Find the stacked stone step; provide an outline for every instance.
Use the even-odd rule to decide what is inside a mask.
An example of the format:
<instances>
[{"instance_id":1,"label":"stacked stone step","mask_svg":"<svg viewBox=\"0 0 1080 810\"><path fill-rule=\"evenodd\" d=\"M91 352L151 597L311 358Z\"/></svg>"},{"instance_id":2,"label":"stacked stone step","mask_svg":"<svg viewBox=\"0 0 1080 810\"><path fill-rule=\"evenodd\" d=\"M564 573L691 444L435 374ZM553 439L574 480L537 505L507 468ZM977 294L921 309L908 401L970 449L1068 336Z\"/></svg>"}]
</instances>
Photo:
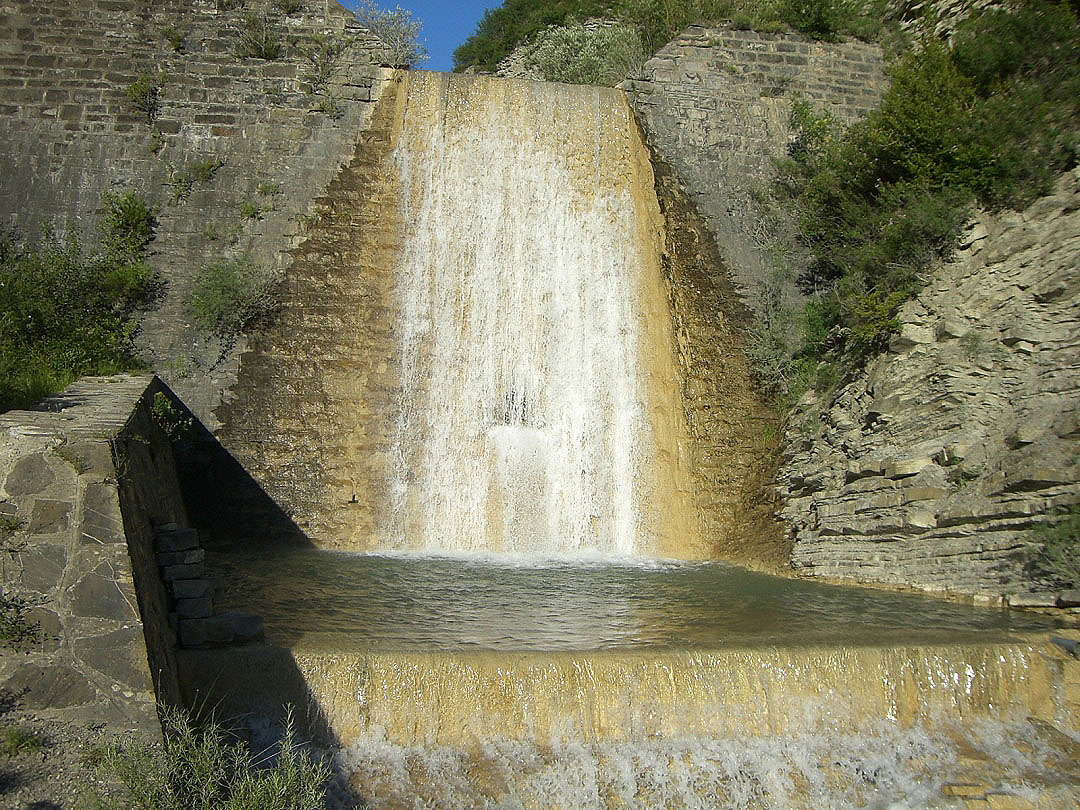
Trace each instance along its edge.
<instances>
[{"instance_id":1,"label":"stacked stone step","mask_svg":"<svg viewBox=\"0 0 1080 810\"><path fill-rule=\"evenodd\" d=\"M229 646L259 641L263 636L263 625L261 617L240 612L215 613L213 601L213 582L205 576L205 551L201 548L197 529L181 528L175 523L163 523L155 529L156 559L172 603L170 621L176 630L180 646L188 648Z\"/></svg>"}]
</instances>

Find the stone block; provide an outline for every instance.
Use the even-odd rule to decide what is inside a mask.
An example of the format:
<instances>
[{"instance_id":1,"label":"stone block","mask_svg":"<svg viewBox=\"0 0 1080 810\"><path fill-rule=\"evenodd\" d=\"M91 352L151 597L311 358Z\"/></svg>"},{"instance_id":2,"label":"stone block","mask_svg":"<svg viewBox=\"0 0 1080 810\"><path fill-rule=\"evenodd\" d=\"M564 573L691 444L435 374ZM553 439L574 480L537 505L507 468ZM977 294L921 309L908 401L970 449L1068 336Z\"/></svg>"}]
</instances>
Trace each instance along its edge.
<instances>
[{"instance_id":1,"label":"stone block","mask_svg":"<svg viewBox=\"0 0 1080 810\"><path fill-rule=\"evenodd\" d=\"M120 512L118 494L114 485L104 482L95 482L87 485L83 496L79 521L80 538L82 542L108 545L125 541L122 516Z\"/></svg>"},{"instance_id":2,"label":"stone block","mask_svg":"<svg viewBox=\"0 0 1080 810\"><path fill-rule=\"evenodd\" d=\"M52 534L67 530L70 525L70 519L73 508L71 502L55 500L36 499L33 508L27 530L28 534Z\"/></svg>"},{"instance_id":3,"label":"stone block","mask_svg":"<svg viewBox=\"0 0 1080 810\"><path fill-rule=\"evenodd\" d=\"M1021 492L1036 491L1059 485L1072 483L1075 479L1068 471L1032 464L1021 466L1008 472L1001 492Z\"/></svg>"},{"instance_id":4,"label":"stone block","mask_svg":"<svg viewBox=\"0 0 1080 810\"><path fill-rule=\"evenodd\" d=\"M1008 604L1013 607L1035 607L1052 608L1057 606L1058 594L1051 592L1021 592L1023 593L1012 594L1008 596Z\"/></svg>"},{"instance_id":5,"label":"stone block","mask_svg":"<svg viewBox=\"0 0 1080 810\"><path fill-rule=\"evenodd\" d=\"M1057 596L1057 605L1063 608L1076 607L1080 607L1080 589L1072 589L1060 592Z\"/></svg>"},{"instance_id":6,"label":"stone block","mask_svg":"<svg viewBox=\"0 0 1080 810\"><path fill-rule=\"evenodd\" d=\"M171 567L185 565L190 565L204 562L205 558L205 551L199 547L187 550L181 551L160 552L156 554L157 564L162 567Z\"/></svg>"},{"instance_id":7,"label":"stone block","mask_svg":"<svg viewBox=\"0 0 1080 810\"><path fill-rule=\"evenodd\" d=\"M72 615L83 617L94 617L125 621L139 619L135 595L129 585L97 573L89 573L68 589Z\"/></svg>"},{"instance_id":8,"label":"stone block","mask_svg":"<svg viewBox=\"0 0 1080 810\"><path fill-rule=\"evenodd\" d=\"M213 615L213 602L211 596L204 596L192 598L177 598L175 601L175 612L178 620L182 621L188 619L200 619L209 617Z\"/></svg>"},{"instance_id":9,"label":"stone block","mask_svg":"<svg viewBox=\"0 0 1080 810\"><path fill-rule=\"evenodd\" d=\"M168 566L162 568L162 577L166 582L170 582L180 579L197 579L203 577L205 573L205 566L202 562L191 564L184 564Z\"/></svg>"},{"instance_id":10,"label":"stone block","mask_svg":"<svg viewBox=\"0 0 1080 810\"><path fill-rule=\"evenodd\" d=\"M9 496L15 496L36 494L42 492L55 482L55 474L42 454L38 453L22 458L16 463L7 477L4 484L4 489Z\"/></svg>"},{"instance_id":11,"label":"stone block","mask_svg":"<svg viewBox=\"0 0 1080 810\"><path fill-rule=\"evenodd\" d=\"M80 661L131 690L140 691L151 691L153 687L147 661L146 645L142 626L131 626L96 636L73 640L73 650Z\"/></svg>"},{"instance_id":12,"label":"stone block","mask_svg":"<svg viewBox=\"0 0 1080 810\"><path fill-rule=\"evenodd\" d=\"M179 639L182 647L205 647L226 646L232 644L241 644L261 640L263 636L263 625L261 617L238 612L230 612L207 618L182 620L179 623Z\"/></svg>"},{"instance_id":13,"label":"stone block","mask_svg":"<svg viewBox=\"0 0 1080 810\"><path fill-rule=\"evenodd\" d=\"M912 502L937 500L947 496L950 491L946 489L935 487L913 487L903 490L903 504L913 503Z\"/></svg>"},{"instance_id":14,"label":"stone block","mask_svg":"<svg viewBox=\"0 0 1080 810\"><path fill-rule=\"evenodd\" d=\"M173 597L177 599L194 599L203 597L212 596L213 590L213 581L205 578L198 579L177 579L172 581L170 585Z\"/></svg>"},{"instance_id":15,"label":"stone block","mask_svg":"<svg viewBox=\"0 0 1080 810\"><path fill-rule=\"evenodd\" d=\"M197 548L199 544L198 530L173 528L172 530L164 531L159 530L155 537L156 550L161 553L185 551Z\"/></svg>"},{"instance_id":16,"label":"stone block","mask_svg":"<svg viewBox=\"0 0 1080 810\"><path fill-rule=\"evenodd\" d=\"M893 479L897 479L918 474L926 467L934 463L932 459L928 457L914 457L914 458L895 460L885 463L884 474L887 478Z\"/></svg>"},{"instance_id":17,"label":"stone block","mask_svg":"<svg viewBox=\"0 0 1080 810\"><path fill-rule=\"evenodd\" d=\"M21 702L30 708L49 709L65 708L87 704L97 699L97 691L85 676L67 665L55 662L46 667L35 663L26 663L14 672L3 685L6 691L19 697Z\"/></svg>"},{"instance_id":18,"label":"stone block","mask_svg":"<svg viewBox=\"0 0 1080 810\"><path fill-rule=\"evenodd\" d=\"M22 569L20 584L25 588L43 594L51 592L60 582L65 569L67 559L66 550L62 546L39 542L19 553L19 559Z\"/></svg>"}]
</instances>

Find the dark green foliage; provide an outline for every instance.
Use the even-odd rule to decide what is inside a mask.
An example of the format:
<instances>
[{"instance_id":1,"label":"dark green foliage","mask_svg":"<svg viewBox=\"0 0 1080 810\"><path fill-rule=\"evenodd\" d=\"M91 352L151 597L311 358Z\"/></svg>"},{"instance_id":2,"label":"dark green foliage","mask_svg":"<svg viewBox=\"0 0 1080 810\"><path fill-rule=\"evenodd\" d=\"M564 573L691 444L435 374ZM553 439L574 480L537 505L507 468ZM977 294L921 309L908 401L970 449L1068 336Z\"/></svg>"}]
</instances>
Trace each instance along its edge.
<instances>
[{"instance_id":1,"label":"dark green foliage","mask_svg":"<svg viewBox=\"0 0 1080 810\"><path fill-rule=\"evenodd\" d=\"M274 310L278 304L277 288L280 280L280 273L260 267L245 259L221 259L202 267L196 277L188 302L188 311L196 326L208 333L226 336L235 335L256 319Z\"/></svg>"},{"instance_id":2,"label":"dark green foliage","mask_svg":"<svg viewBox=\"0 0 1080 810\"><path fill-rule=\"evenodd\" d=\"M1046 579L1054 585L1069 588L1080 588L1080 507L1074 507L1062 520L1054 525L1040 528L1032 532L1036 547L1028 565L1028 573L1038 578Z\"/></svg>"},{"instance_id":3,"label":"dark green foliage","mask_svg":"<svg viewBox=\"0 0 1080 810\"><path fill-rule=\"evenodd\" d=\"M562 24L570 17L585 18L610 14L616 4L602 0L506 0L501 6L486 10L475 33L453 52L456 71L472 65L483 71L493 71L498 63L519 45L549 26Z\"/></svg>"},{"instance_id":4,"label":"dark green foliage","mask_svg":"<svg viewBox=\"0 0 1080 810\"><path fill-rule=\"evenodd\" d=\"M813 295L801 357L819 359L829 356L854 366L885 347L897 327L897 309L920 289L931 263L949 256L973 204L992 209L1024 205L1048 190L1054 176L1075 163L1074 139L1080 120L1080 39L1075 16L1067 8L1045 0L1029 0L1014 12L994 11L968 21L959 29L954 50L937 41L905 56L890 68L891 83L878 110L844 132L831 118L815 116L806 103L796 103L791 120L797 134L786 161L779 163L778 190L796 208L800 238L811 258L799 281L804 291Z\"/></svg>"},{"instance_id":5,"label":"dark green foliage","mask_svg":"<svg viewBox=\"0 0 1080 810\"><path fill-rule=\"evenodd\" d=\"M729 21L738 27L774 31L792 28L815 38L834 39L843 33L873 39L883 26L885 3L881 0L861 4L844 0L661 0L537 0L506 0L501 6L487 11L472 36L454 52L455 71L471 66L483 71L491 71L518 46L532 39L547 27L565 25L569 19L583 20L592 17L617 18L637 28L646 52L653 53L690 23Z\"/></svg>"},{"instance_id":6,"label":"dark green foliage","mask_svg":"<svg viewBox=\"0 0 1080 810\"><path fill-rule=\"evenodd\" d=\"M303 8L303 4L302 0L273 0L273 6L284 15L291 15L300 12Z\"/></svg>"},{"instance_id":7,"label":"dark green foliage","mask_svg":"<svg viewBox=\"0 0 1080 810\"><path fill-rule=\"evenodd\" d=\"M172 442L177 442L186 438L194 428L194 421L192 417L186 415L180 406L175 403L162 391L157 391L154 396L151 408L152 416L155 422Z\"/></svg>"},{"instance_id":8,"label":"dark green foliage","mask_svg":"<svg viewBox=\"0 0 1080 810\"><path fill-rule=\"evenodd\" d=\"M98 810L277 810L322 810L325 806L325 786L331 774L326 764L311 758L293 739L291 724L287 724L282 738L274 749L254 755L245 745L234 739L219 725L212 723L197 726L178 710L166 710L163 717L163 744L150 744L136 736L126 735L102 753L100 767L110 786L93 788L85 797L84 806Z\"/></svg>"},{"instance_id":9,"label":"dark green foliage","mask_svg":"<svg viewBox=\"0 0 1080 810\"><path fill-rule=\"evenodd\" d=\"M150 124L160 115L162 88L157 79L148 75L141 75L127 87L127 95L133 109L145 116Z\"/></svg>"},{"instance_id":10,"label":"dark green foliage","mask_svg":"<svg viewBox=\"0 0 1080 810\"><path fill-rule=\"evenodd\" d=\"M155 236L156 220L152 211L142 198L132 191L128 190L121 193L106 192L103 196L103 206L99 226L102 237L102 245L105 249L119 253L122 258L130 258L137 257Z\"/></svg>"},{"instance_id":11,"label":"dark green foliage","mask_svg":"<svg viewBox=\"0 0 1080 810\"><path fill-rule=\"evenodd\" d=\"M284 50L281 38L273 21L265 15L249 13L237 27L238 39L236 50L236 55L242 58L255 58L270 61L280 58Z\"/></svg>"},{"instance_id":12,"label":"dark green foliage","mask_svg":"<svg viewBox=\"0 0 1080 810\"><path fill-rule=\"evenodd\" d=\"M64 239L48 232L36 247L19 246L14 239L0 239L0 382L0 411L31 405L48 394L58 391L83 374L112 374L139 366L133 341L137 328L136 309L149 304L154 290L154 276L141 254L153 235L153 216L144 203L131 193L107 194L99 230L103 239L91 250L84 249L73 234Z\"/></svg>"}]
</instances>

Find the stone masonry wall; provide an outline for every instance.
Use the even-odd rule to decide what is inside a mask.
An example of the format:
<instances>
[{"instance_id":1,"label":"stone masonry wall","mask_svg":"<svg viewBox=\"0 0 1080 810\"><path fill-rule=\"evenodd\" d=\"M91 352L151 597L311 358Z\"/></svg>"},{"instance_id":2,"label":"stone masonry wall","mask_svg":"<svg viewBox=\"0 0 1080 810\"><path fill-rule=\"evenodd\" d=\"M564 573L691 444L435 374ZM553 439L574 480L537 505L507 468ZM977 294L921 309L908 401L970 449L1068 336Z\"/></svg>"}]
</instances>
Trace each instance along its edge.
<instances>
[{"instance_id":1,"label":"stone masonry wall","mask_svg":"<svg viewBox=\"0 0 1080 810\"><path fill-rule=\"evenodd\" d=\"M820 111L826 111L849 123L876 106L885 85L880 47L855 41L838 43L811 42L795 34L768 34L722 27L691 26L646 63L639 77L623 83L656 154L673 169L716 238L721 256L751 306L756 306L756 291L769 266L756 235L759 223L753 202L756 189L764 189L772 178L772 157L783 155L790 138L789 117L793 98L802 97Z\"/></svg>"},{"instance_id":2,"label":"stone masonry wall","mask_svg":"<svg viewBox=\"0 0 1080 810\"><path fill-rule=\"evenodd\" d=\"M0 583L7 595L26 599L32 606L27 618L40 626L40 638L25 651L5 651L0 660L0 689L40 714L83 723L105 723L114 730L136 728L155 733L158 728L155 702L178 704L180 696L167 600L154 555L154 522L187 523L169 441L151 417L153 394L166 389L151 377L87 378L42 403L40 411L12 411L0 416L0 509L11 532L5 539L6 552L0 558Z\"/></svg>"},{"instance_id":3,"label":"stone masonry wall","mask_svg":"<svg viewBox=\"0 0 1080 810\"><path fill-rule=\"evenodd\" d=\"M266 268L282 268L290 261L285 251L301 240L309 206L350 156L391 69L381 67L383 48L347 11L331 0L306 0L300 13L285 17L261 0L225 12L212 0L7 0L0 4L0 198L0 228L15 227L25 238L36 238L42 225L53 221L61 231L78 228L89 241L103 191L131 188L153 204L158 218L157 238L151 243L151 261L166 282L164 302L146 318L140 340L150 362L210 429L215 429L213 410L234 378L240 347L194 330L184 304L195 272L206 262L223 257L245 257ZM354 42L337 64L327 92L313 95L305 75L312 67L301 51L316 35L347 36ZM281 58L271 61L235 55L249 13L267 19L284 47ZM143 75L161 85L160 109L154 117L135 109L127 89ZM208 180L195 182L186 197L176 179L199 164L217 167Z\"/></svg>"},{"instance_id":4,"label":"stone masonry wall","mask_svg":"<svg viewBox=\"0 0 1080 810\"><path fill-rule=\"evenodd\" d=\"M991 603L1006 594L1049 588L1023 572L1033 526L1053 520L1054 511L1080 501L1080 170L1060 179L1056 193L1033 203L1025 212L981 216L967 232L957 259L941 268L921 295L902 309L903 329L885 354L827 404L806 399L791 420L785 442L789 448L779 478L794 545L791 561L800 573L974 594Z\"/></svg>"}]
</instances>

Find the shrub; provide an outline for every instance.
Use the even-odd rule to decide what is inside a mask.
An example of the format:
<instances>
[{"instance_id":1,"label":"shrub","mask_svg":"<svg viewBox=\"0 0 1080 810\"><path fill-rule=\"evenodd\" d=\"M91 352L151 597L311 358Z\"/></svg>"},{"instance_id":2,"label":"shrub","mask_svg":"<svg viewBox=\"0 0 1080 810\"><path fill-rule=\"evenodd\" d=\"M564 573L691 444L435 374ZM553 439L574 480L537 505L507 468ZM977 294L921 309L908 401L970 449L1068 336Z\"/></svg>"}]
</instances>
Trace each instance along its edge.
<instances>
[{"instance_id":1,"label":"shrub","mask_svg":"<svg viewBox=\"0 0 1080 810\"><path fill-rule=\"evenodd\" d=\"M183 30L178 27L173 25L165 26L161 31L162 37L167 41L174 52L179 53L184 53L186 44L185 42L186 36Z\"/></svg>"},{"instance_id":2,"label":"shrub","mask_svg":"<svg viewBox=\"0 0 1080 810\"><path fill-rule=\"evenodd\" d=\"M194 427L194 419L188 415L162 391L157 391L154 396L151 407L151 414L154 421L165 434L171 442L175 443L184 439L190 434Z\"/></svg>"},{"instance_id":3,"label":"shrub","mask_svg":"<svg viewBox=\"0 0 1080 810\"><path fill-rule=\"evenodd\" d=\"M244 18L241 24L237 27L238 39L236 50L236 55L242 58L256 58L268 61L279 59L283 52L283 46L279 35L273 22L266 16L253 13L249 13Z\"/></svg>"},{"instance_id":4,"label":"shrub","mask_svg":"<svg viewBox=\"0 0 1080 810\"><path fill-rule=\"evenodd\" d=\"M235 740L218 724L212 723L197 726L178 710L165 710L163 714L163 743L151 745L136 737L125 736L104 750L99 768L110 783L110 787L92 789L86 797L86 805L97 810L300 810L321 810L325 805L325 787L331 772L324 763L314 760L294 741L291 722L286 724L284 734L275 750L253 755L247 747Z\"/></svg>"},{"instance_id":5,"label":"shrub","mask_svg":"<svg viewBox=\"0 0 1080 810\"><path fill-rule=\"evenodd\" d=\"M148 123L152 123L160 114L161 105L162 87L155 78L145 74L140 76L125 89L129 100L134 109L146 117Z\"/></svg>"},{"instance_id":6,"label":"shrub","mask_svg":"<svg viewBox=\"0 0 1080 810\"><path fill-rule=\"evenodd\" d=\"M1032 539L1037 543L1028 565L1028 572L1037 578L1044 578L1054 585L1069 588L1080 588L1080 507L1073 507L1060 522L1053 525L1041 527L1032 532Z\"/></svg>"},{"instance_id":7,"label":"shrub","mask_svg":"<svg viewBox=\"0 0 1080 810\"><path fill-rule=\"evenodd\" d=\"M635 27L624 25L590 27L580 22L570 21L565 26L551 28L541 34L525 63L546 80L575 84L613 85L637 71L646 59L640 36Z\"/></svg>"},{"instance_id":8,"label":"shrub","mask_svg":"<svg viewBox=\"0 0 1080 810\"><path fill-rule=\"evenodd\" d=\"M419 37L423 22L413 19L412 13L398 6L393 10L383 9L372 0L361 0L353 10L362 25L379 38L385 47L387 58L390 64L396 67L413 67L425 61L428 57L427 49L420 41Z\"/></svg>"},{"instance_id":9,"label":"shrub","mask_svg":"<svg viewBox=\"0 0 1080 810\"><path fill-rule=\"evenodd\" d=\"M808 105L798 101L792 108L793 139L787 159L779 162L776 192L795 210L800 242L809 255L799 279L803 291L831 304L815 313L815 322L791 355L820 360L828 356L854 367L885 347L898 326L898 308L921 289L931 264L949 257L973 204L994 208L1023 205L1047 190L1054 175L1075 162L1074 136L1080 112L1080 39L1075 16L1067 7L1042 0L1027 0L1012 11L995 10L969 20L959 28L953 50L937 40L895 62L890 69L891 82L878 109L845 131L830 117L815 115Z\"/></svg>"},{"instance_id":10,"label":"shrub","mask_svg":"<svg viewBox=\"0 0 1080 810\"><path fill-rule=\"evenodd\" d=\"M234 335L256 320L277 308L278 302L277 288L282 278L281 273L258 266L246 259L222 259L203 266L196 276L188 302L188 311L195 325L206 332L226 336Z\"/></svg>"},{"instance_id":11,"label":"shrub","mask_svg":"<svg viewBox=\"0 0 1080 810\"><path fill-rule=\"evenodd\" d=\"M0 411L29 405L86 374L109 374L140 367L133 340L138 327L136 311L151 304L157 279L142 259L142 251L152 235L152 217L142 202L127 193L105 197L105 217L99 227L102 239L92 251L85 250L74 233L62 240L50 231L35 248L20 246L11 239L0 239L0 394Z\"/></svg>"},{"instance_id":12,"label":"shrub","mask_svg":"<svg viewBox=\"0 0 1080 810\"><path fill-rule=\"evenodd\" d=\"M283 14L290 15L300 12L303 8L303 4L302 0L273 0L273 4L276 9Z\"/></svg>"},{"instance_id":13,"label":"shrub","mask_svg":"<svg viewBox=\"0 0 1080 810\"><path fill-rule=\"evenodd\" d=\"M106 192L102 199L102 211L99 221L99 230L102 235L103 245L106 249L128 257L138 256L155 236L156 219L151 209L141 197L131 190L127 190L120 193Z\"/></svg>"},{"instance_id":14,"label":"shrub","mask_svg":"<svg viewBox=\"0 0 1080 810\"><path fill-rule=\"evenodd\" d=\"M310 36L301 48L301 53L311 66L300 77L306 82L310 93L315 94L325 93L329 83L338 71L344 54L355 42L354 38L338 34L323 34Z\"/></svg>"},{"instance_id":15,"label":"shrub","mask_svg":"<svg viewBox=\"0 0 1080 810\"><path fill-rule=\"evenodd\" d=\"M39 752L44 746L43 740L31 730L21 726L4 724L0 726L0 754L8 758L18 756L22 754Z\"/></svg>"}]
</instances>

